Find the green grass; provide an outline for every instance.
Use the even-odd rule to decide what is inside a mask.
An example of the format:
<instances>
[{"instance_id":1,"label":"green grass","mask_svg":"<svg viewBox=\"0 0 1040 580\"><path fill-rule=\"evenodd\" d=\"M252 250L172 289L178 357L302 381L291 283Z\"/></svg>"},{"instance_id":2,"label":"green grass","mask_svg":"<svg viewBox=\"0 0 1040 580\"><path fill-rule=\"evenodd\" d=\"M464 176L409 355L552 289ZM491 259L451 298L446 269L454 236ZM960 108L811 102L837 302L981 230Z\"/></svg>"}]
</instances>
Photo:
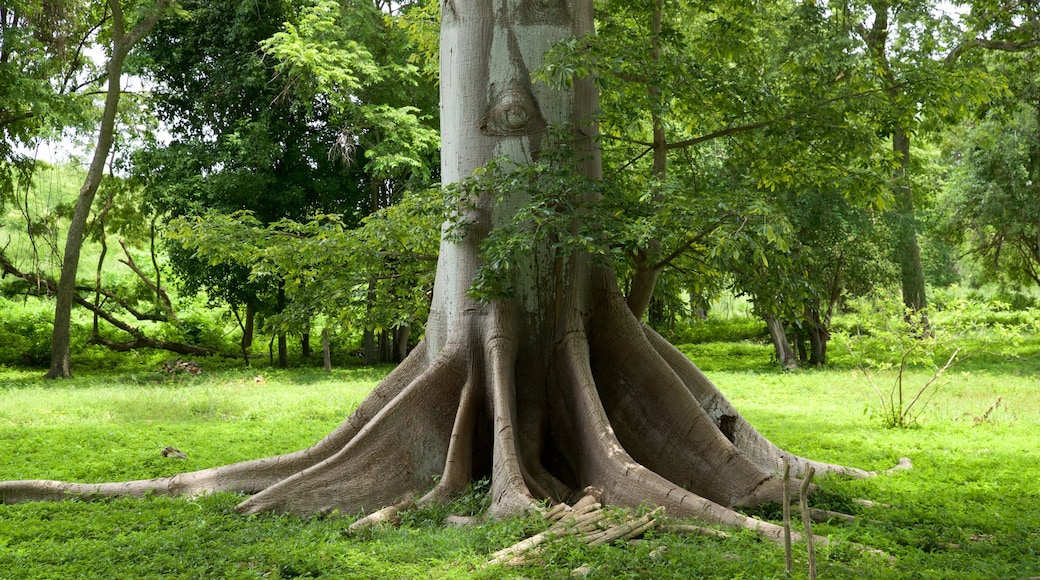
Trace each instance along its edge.
<instances>
[{"instance_id":1,"label":"green grass","mask_svg":"<svg viewBox=\"0 0 1040 580\"><path fill-rule=\"evenodd\" d=\"M791 451L823 460L884 470L906 455L914 461L914 470L865 480L824 479L814 504L859 515L859 524L816 526L835 542L820 549L820 578L1026 578L1040 575L1040 378L1034 373L1017 374L1009 367L951 373L951 382L936 390L918 429L885 430L869 412L874 395L862 377L850 369L798 372L715 370L709 374L762 432ZM538 522L514 519L461 530L441 523L451 511L470 511L481 502L470 496L457 505L425 507L407 514L401 528L372 530L356 537L345 534L351 517L239 516L232 511L240 496L224 494L191 500L160 498L92 502L41 503L0 506L0 578L560 578L587 564L592 578L784 578L782 548L740 531L728 540L654 533L639 542L593 548L566 541L552 547L542 565L517 570L484 567L490 553L536 531ZM159 476L298 449L320 438L343 419L388 369L337 370L330 375L308 369L287 371L231 369L170 377L148 370L108 374L84 373L69 382L43 382L37 373L0 369L0 479L47 478L92 481ZM185 461L161 458L158 451L170 444L188 453ZM858 553L853 543L882 549L896 560ZM805 577L804 548L796 545L797 577ZM890 507L863 508L851 502L855 498L873 499ZM975 423L999 396L1003 402L983 423ZM774 518L777 506L767 506L756 513ZM911 380L925 380L923 372L913 371Z\"/></svg>"}]
</instances>

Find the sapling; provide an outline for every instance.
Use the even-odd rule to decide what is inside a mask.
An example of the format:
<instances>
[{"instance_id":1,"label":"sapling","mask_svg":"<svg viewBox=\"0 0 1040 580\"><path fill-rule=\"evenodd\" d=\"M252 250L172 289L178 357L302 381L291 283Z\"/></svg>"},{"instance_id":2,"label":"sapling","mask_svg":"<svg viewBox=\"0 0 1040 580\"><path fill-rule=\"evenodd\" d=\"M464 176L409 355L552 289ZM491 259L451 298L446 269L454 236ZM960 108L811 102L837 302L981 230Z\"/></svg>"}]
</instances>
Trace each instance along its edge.
<instances>
[{"instance_id":1,"label":"sapling","mask_svg":"<svg viewBox=\"0 0 1040 580\"><path fill-rule=\"evenodd\" d=\"M952 333L949 327L937 324L925 324L927 314L924 310L915 312L908 309L897 313L891 306L892 301L874 300L873 315L864 316L862 329L855 333L839 333L838 338L843 343L878 398L882 424L888 428L907 428L916 426L930 396L936 391L937 383L947 370L968 357L963 355L964 347L957 345L947 357L943 352L962 336ZM911 384L909 371L913 368L931 368L931 376L922 384ZM875 372L894 371L893 385L886 391L875 379ZM935 361L945 361L941 365Z\"/></svg>"}]
</instances>

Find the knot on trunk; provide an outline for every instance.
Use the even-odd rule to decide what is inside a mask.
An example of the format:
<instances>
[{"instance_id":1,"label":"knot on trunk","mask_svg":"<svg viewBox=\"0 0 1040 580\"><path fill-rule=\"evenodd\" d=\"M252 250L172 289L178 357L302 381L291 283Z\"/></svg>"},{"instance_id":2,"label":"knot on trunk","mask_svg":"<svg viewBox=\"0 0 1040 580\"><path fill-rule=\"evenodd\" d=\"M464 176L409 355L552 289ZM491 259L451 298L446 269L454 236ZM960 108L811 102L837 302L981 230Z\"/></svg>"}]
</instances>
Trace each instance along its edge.
<instances>
[{"instance_id":1,"label":"knot on trunk","mask_svg":"<svg viewBox=\"0 0 1040 580\"><path fill-rule=\"evenodd\" d=\"M514 81L505 89L498 92L492 84L490 103L487 112L481 121L480 129L483 133L493 136L519 136L529 134L545 127L546 123L542 116L534 97L521 83Z\"/></svg>"}]
</instances>

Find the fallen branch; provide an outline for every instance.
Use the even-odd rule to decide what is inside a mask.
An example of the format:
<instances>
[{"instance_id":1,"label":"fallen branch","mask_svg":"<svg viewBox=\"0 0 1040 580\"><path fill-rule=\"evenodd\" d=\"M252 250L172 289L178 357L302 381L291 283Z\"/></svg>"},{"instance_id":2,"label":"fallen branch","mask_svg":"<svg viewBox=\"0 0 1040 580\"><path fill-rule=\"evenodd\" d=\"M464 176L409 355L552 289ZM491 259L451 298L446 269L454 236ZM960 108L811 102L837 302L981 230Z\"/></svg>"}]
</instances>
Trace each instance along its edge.
<instances>
[{"instance_id":1,"label":"fallen branch","mask_svg":"<svg viewBox=\"0 0 1040 580\"><path fill-rule=\"evenodd\" d=\"M656 527L660 532L682 535L696 535L712 537L723 539L729 539L731 535L723 531L696 525L670 524L660 524Z\"/></svg>"},{"instance_id":2,"label":"fallen branch","mask_svg":"<svg viewBox=\"0 0 1040 580\"><path fill-rule=\"evenodd\" d=\"M905 457L899 459L897 465L889 469L885 472L888 476L892 474L899 471L912 469L912 463L910 459Z\"/></svg>"},{"instance_id":3,"label":"fallen branch","mask_svg":"<svg viewBox=\"0 0 1040 580\"><path fill-rule=\"evenodd\" d=\"M348 532L351 533L383 523L389 523L395 525L400 522L400 513L409 509L415 505L414 499L410 498L396 504L383 508L364 517L356 521L348 527Z\"/></svg>"},{"instance_id":4,"label":"fallen branch","mask_svg":"<svg viewBox=\"0 0 1040 580\"><path fill-rule=\"evenodd\" d=\"M989 421L991 414L1001 405L1002 401L1002 397L998 396L996 400L981 416L977 416L973 418L973 425L977 426L978 425Z\"/></svg>"},{"instance_id":5,"label":"fallen branch","mask_svg":"<svg viewBox=\"0 0 1040 580\"><path fill-rule=\"evenodd\" d=\"M873 508L877 507L882 508L892 508L891 504L874 502L875 501L860 498L856 498L851 500L858 505L868 508Z\"/></svg>"},{"instance_id":6,"label":"fallen branch","mask_svg":"<svg viewBox=\"0 0 1040 580\"><path fill-rule=\"evenodd\" d=\"M546 530L516 543L491 555L489 565L521 566L531 564L537 561L537 557L549 542L566 537L576 536L590 546L598 546L621 540L636 538L655 526L665 510L660 507L638 518L627 516L620 523L607 524L610 518L603 510L599 503L590 503L576 509L562 504L553 507L542 517L548 521L557 522Z\"/></svg>"},{"instance_id":7,"label":"fallen branch","mask_svg":"<svg viewBox=\"0 0 1040 580\"><path fill-rule=\"evenodd\" d=\"M145 335L144 331L121 320L113 314L79 295L74 293L73 299L76 304L86 309L118 329L132 336L132 340L125 342L118 342L96 334L89 339L89 343L98 344L115 351L124 352L141 348L159 349L186 355L207 356L218 354L216 350L177 342L151 338ZM53 295L57 290L57 284L49 278L40 274L23 272L18 268L0 252L0 272L4 275L10 274L36 286L36 295ZM101 294L121 302L112 294L103 290ZM142 320L150 319L138 312L135 317ZM136 311L129 310L132 314Z\"/></svg>"},{"instance_id":8,"label":"fallen branch","mask_svg":"<svg viewBox=\"0 0 1040 580\"><path fill-rule=\"evenodd\" d=\"M855 516L839 512L817 508L812 508L808 508L808 513L811 520L816 523L824 523L833 520L837 520L850 523L856 521Z\"/></svg>"},{"instance_id":9,"label":"fallen branch","mask_svg":"<svg viewBox=\"0 0 1040 580\"><path fill-rule=\"evenodd\" d=\"M147 287L155 293L157 299L162 305L166 311L167 316L175 322L179 322L177 317L171 300L166 292L159 283L151 281L147 275L138 267L131 254L124 240L119 240L119 243L122 248L126 259L118 260L129 267Z\"/></svg>"},{"instance_id":10,"label":"fallen branch","mask_svg":"<svg viewBox=\"0 0 1040 580\"><path fill-rule=\"evenodd\" d=\"M659 507L653 511L636 520L626 522L597 534L593 534L587 537L587 543L591 546L596 546L605 544L620 540L634 538L640 536L651 528L656 524L656 518L664 513L664 509Z\"/></svg>"}]
</instances>

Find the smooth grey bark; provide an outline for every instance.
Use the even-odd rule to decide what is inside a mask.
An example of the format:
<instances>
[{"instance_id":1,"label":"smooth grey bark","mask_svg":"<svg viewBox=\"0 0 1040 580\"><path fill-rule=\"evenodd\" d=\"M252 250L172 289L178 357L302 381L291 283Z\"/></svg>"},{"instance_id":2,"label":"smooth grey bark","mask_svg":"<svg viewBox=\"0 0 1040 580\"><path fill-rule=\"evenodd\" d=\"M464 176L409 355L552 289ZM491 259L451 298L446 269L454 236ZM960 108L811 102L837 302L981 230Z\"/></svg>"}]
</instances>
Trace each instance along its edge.
<instances>
[{"instance_id":1,"label":"smooth grey bark","mask_svg":"<svg viewBox=\"0 0 1040 580\"><path fill-rule=\"evenodd\" d=\"M55 299L55 309L53 330L51 364L46 378L67 378L72 376L71 361L71 311L74 300L77 273L87 223L94 198L103 176L104 168L114 141L114 129L121 93L121 80L124 61L131 48L151 30L173 0L156 0L149 14L135 25L128 33L125 29L127 24L119 0L109 0L108 4L111 11L112 27L111 56L106 66L107 86L104 107L93 157L79 193L67 234L62 266Z\"/></svg>"}]
</instances>

